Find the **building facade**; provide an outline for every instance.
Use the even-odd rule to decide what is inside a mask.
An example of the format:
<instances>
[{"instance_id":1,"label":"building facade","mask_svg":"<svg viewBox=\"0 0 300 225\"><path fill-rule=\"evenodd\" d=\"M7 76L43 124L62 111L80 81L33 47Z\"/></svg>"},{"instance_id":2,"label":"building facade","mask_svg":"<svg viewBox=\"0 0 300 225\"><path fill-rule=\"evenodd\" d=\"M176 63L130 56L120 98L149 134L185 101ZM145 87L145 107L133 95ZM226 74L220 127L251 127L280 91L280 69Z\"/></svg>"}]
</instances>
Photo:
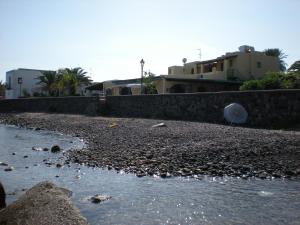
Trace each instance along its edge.
<instances>
[{"instance_id":1,"label":"building facade","mask_svg":"<svg viewBox=\"0 0 300 225\"><path fill-rule=\"evenodd\" d=\"M38 80L36 78L43 75L44 70L28 69L21 68L19 69L13 70L6 72L6 83L7 85L5 93L5 98L8 99L14 99L22 97L31 96L36 92L39 93L42 91L41 86L37 84Z\"/></svg>"},{"instance_id":2,"label":"building facade","mask_svg":"<svg viewBox=\"0 0 300 225\"><path fill-rule=\"evenodd\" d=\"M225 80L238 80L243 81L253 79L259 79L263 77L267 72L275 72L280 71L280 67L279 58L272 56L268 56L263 52L255 51L254 47L244 45L244 46L239 47L239 51L228 53L217 58L211 60L190 62L191 63L186 63L182 66L172 66L168 68L168 74L174 77L178 77L183 78L188 74L190 78L197 79Z\"/></svg>"}]
</instances>

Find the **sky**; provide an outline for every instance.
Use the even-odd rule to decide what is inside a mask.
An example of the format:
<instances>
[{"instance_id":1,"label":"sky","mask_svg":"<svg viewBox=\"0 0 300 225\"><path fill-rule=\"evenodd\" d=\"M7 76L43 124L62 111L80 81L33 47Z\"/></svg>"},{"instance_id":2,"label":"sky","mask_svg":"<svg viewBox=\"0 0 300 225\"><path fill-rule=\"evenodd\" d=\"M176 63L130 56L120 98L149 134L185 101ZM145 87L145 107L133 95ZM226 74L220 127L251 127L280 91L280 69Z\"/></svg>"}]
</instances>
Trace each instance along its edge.
<instances>
[{"instance_id":1,"label":"sky","mask_svg":"<svg viewBox=\"0 0 300 225\"><path fill-rule=\"evenodd\" d=\"M288 55L286 61L289 65L300 58L300 31L299 27L300 15L300 0L174 0L0 0L0 80L5 81L5 73L10 70L20 68L25 68L51 70L68 67L82 67L94 81L135 78L140 76L141 72L140 60L143 58L145 62L144 71L150 71L156 75L167 74L168 66L177 65L182 65L182 59L186 57L188 62L200 60L199 49L201 49L201 60L211 59L229 52L237 51L239 46L246 45L254 46L256 50L261 51L267 48L278 48Z\"/></svg>"}]
</instances>

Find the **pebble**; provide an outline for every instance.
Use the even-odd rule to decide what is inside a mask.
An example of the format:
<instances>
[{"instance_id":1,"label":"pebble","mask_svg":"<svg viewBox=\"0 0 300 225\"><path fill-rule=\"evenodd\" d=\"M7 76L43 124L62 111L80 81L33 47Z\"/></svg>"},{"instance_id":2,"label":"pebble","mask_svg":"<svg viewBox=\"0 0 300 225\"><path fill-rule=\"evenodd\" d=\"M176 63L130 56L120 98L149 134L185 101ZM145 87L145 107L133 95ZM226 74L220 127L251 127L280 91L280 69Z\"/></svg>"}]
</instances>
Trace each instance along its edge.
<instances>
[{"instance_id":1,"label":"pebble","mask_svg":"<svg viewBox=\"0 0 300 225\"><path fill-rule=\"evenodd\" d=\"M53 147L52 145L51 152L53 153L57 153L61 151L61 149L58 145L54 145Z\"/></svg>"},{"instance_id":2,"label":"pebble","mask_svg":"<svg viewBox=\"0 0 300 225\"><path fill-rule=\"evenodd\" d=\"M8 171L7 172L15 170L13 169L15 168L11 166L6 168L5 167L4 171Z\"/></svg>"},{"instance_id":3,"label":"pebble","mask_svg":"<svg viewBox=\"0 0 300 225\"><path fill-rule=\"evenodd\" d=\"M96 195L92 197L89 199L93 202L91 203L98 203L108 200L112 198L111 196L101 195Z\"/></svg>"}]
</instances>

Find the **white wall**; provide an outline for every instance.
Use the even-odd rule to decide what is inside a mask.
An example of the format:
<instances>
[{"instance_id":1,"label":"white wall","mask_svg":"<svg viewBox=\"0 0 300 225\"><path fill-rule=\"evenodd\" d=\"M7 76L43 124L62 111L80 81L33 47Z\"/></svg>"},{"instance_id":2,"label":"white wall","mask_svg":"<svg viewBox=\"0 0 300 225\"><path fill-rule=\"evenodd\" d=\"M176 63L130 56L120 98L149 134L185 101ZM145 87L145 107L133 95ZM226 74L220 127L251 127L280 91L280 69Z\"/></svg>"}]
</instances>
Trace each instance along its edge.
<instances>
[{"instance_id":1,"label":"white wall","mask_svg":"<svg viewBox=\"0 0 300 225\"><path fill-rule=\"evenodd\" d=\"M6 91L6 98L8 99L12 99L17 98L21 96L23 96L23 91L26 89L27 92L32 96L34 92L38 92L42 91L40 85L37 85L38 80L36 80L37 77L42 76L42 72L38 70L22 69L18 69L16 70L8 71L6 74L6 82L9 88L9 79L11 79L10 85L10 89ZM20 84L18 84L18 78L20 77L22 78L21 91L20 88Z\"/></svg>"}]
</instances>

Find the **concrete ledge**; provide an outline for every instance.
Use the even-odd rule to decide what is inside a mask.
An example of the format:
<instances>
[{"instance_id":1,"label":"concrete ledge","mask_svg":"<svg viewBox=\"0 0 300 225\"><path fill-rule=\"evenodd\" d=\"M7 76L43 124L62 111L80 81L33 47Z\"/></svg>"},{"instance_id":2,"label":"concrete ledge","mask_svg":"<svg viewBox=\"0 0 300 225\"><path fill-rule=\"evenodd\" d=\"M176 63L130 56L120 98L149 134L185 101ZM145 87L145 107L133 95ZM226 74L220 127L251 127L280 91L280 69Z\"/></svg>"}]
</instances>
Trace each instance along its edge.
<instances>
[{"instance_id":1,"label":"concrete ledge","mask_svg":"<svg viewBox=\"0 0 300 225\"><path fill-rule=\"evenodd\" d=\"M13 203L0 211L0 224L11 225L25 225L23 224L38 225L48 224L55 225L88 225L87 220L81 215L79 210L72 204L69 198L71 193L69 190L57 187L55 184L46 181L38 184L29 190L18 200Z\"/></svg>"}]
</instances>

